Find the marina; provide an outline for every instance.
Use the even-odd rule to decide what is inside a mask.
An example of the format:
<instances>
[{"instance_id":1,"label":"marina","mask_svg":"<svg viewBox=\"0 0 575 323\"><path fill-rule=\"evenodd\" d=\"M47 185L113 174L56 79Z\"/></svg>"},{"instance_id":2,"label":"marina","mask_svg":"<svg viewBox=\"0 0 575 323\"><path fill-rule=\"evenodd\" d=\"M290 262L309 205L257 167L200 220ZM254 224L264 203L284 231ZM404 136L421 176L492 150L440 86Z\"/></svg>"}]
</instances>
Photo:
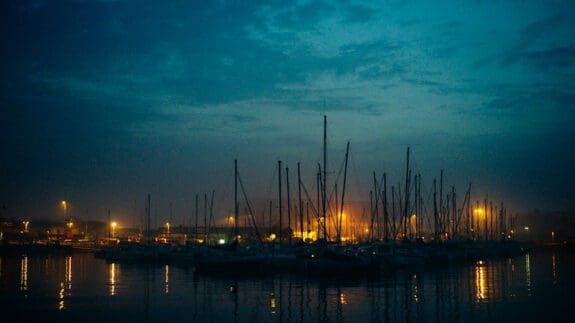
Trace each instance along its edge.
<instances>
[{"instance_id":1,"label":"marina","mask_svg":"<svg viewBox=\"0 0 575 323\"><path fill-rule=\"evenodd\" d=\"M114 322L170 320L204 322L232 321L243 322L286 322L331 321L346 322L369 321L397 321L472 322L545 321L559 319L572 304L568 296L574 292L575 281L572 274L575 267L572 254L561 251L538 251L512 257L487 260L444 267L406 267L371 275L343 277L310 277L285 273L271 273L267 275L221 276L196 272L192 267L175 264L128 264L104 261L90 254L1 256L0 295L3 312L26 321L40 321L47 317L57 321Z\"/></svg>"}]
</instances>

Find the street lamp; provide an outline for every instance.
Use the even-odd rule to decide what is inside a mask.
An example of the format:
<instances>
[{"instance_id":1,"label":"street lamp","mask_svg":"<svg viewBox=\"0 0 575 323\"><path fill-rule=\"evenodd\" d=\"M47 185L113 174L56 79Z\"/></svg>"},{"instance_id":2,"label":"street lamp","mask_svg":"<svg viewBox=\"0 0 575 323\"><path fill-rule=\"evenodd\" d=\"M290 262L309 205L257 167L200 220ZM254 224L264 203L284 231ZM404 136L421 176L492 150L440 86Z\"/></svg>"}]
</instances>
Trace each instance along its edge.
<instances>
[{"instance_id":1,"label":"street lamp","mask_svg":"<svg viewBox=\"0 0 575 323\"><path fill-rule=\"evenodd\" d=\"M115 231L117 224L117 222L113 221L115 222L111 222L112 236L113 237L115 237Z\"/></svg>"},{"instance_id":2,"label":"street lamp","mask_svg":"<svg viewBox=\"0 0 575 323\"><path fill-rule=\"evenodd\" d=\"M62 200L61 203L61 205L63 209L64 213L64 217L67 218L68 202L66 200Z\"/></svg>"}]
</instances>

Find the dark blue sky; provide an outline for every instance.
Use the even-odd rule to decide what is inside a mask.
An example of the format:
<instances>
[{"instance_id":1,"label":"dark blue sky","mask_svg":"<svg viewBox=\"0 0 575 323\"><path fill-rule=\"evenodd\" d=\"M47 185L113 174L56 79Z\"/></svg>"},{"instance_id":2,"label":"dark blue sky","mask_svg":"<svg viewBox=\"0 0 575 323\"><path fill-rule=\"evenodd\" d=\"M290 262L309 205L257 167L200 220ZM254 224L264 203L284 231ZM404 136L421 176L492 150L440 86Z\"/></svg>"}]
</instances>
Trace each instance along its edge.
<instances>
[{"instance_id":1,"label":"dark blue sky","mask_svg":"<svg viewBox=\"0 0 575 323\"><path fill-rule=\"evenodd\" d=\"M0 200L9 215L34 218L63 218L58 201L68 199L75 216L104 219L107 208L126 222L143 209L145 193L152 193L154 212L164 219L173 201L176 221L191 213L195 193L216 190L216 209L219 216L232 209L233 158L238 158L244 183L251 196L269 198L276 193L275 162L281 158L295 172L296 163L301 160L307 186L313 187L316 163L321 159L322 114L328 114L331 171L336 173L341 165L346 141L351 139L350 197L367 200L372 171L387 171L393 184L402 180L406 146L412 147L414 172L421 172L428 195L432 181L443 167L448 185L455 184L462 196L468 182L473 182L475 200L487 194L517 210L573 210L575 173L575 3L569 1L379 1L375 3L311 1L2 1L0 5L1 64L0 85L0 120L2 156L0 163Z\"/></svg>"}]
</instances>

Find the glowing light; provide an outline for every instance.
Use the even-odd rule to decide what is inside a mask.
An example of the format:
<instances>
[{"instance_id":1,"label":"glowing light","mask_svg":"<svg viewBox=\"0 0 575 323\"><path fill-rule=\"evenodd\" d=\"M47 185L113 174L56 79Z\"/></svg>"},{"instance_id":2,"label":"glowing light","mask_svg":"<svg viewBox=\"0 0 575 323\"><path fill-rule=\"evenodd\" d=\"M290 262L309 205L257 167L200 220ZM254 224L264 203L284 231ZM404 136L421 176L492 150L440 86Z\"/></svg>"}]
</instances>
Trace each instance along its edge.
<instances>
[{"instance_id":1,"label":"glowing light","mask_svg":"<svg viewBox=\"0 0 575 323\"><path fill-rule=\"evenodd\" d=\"M20 286L20 290L23 291L27 291L28 287L28 258L27 256L23 256L21 262L21 269Z\"/></svg>"},{"instance_id":2,"label":"glowing light","mask_svg":"<svg viewBox=\"0 0 575 323\"><path fill-rule=\"evenodd\" d=\"M271 233L269 236L269 240L272 241L276 239L276 235L275 233Z\"/></svg>"},{"instance_id":3,"label":"glowing light","mask_svg":"<svg viewBox=\"0 0 575 323\"><path fill-rule=\"evenodd\" d=\"M476 300L477 302L481 302L487 300L488 295L487 294L488 290L487 283L487 271L485 267L486 266L482 266L478 265L479 266L476 266L475 280L476 296Z\"/></svg>"},{"instance_id":4,"label":"glowing light","mask_svg":"<svg viewBox=\"0 0 575 323\"><path fill-rule=\"evenodd\" d=\"M485 210L482 208L475 208L473 211L473 212L476 216L480 217L485 215Z\"/></svg>"},{"instance_id":5,"label":"glowing light","mask_svg":"<svg viewBox=\"0 0 575 323\"><path fill-rule=\"evenodd\" d=\"M165 265L165 282L164 280L165 286L165 293L168 294L169 292L169 265Z\"/></svg>"},{"instance_id":6,"label":"glowing light","mask_svg":"<svg viewBox=\"0 0 575 323\"><path fill-rule=\"evenodd\" d=\"M115 280L116 272L116 268L115 263L111 263L109 266L109 294L110 296L114 296L116 294L115 291L116 284Z\"/></svg>"},{"instance_id":7,"label":"glowing light","mask_svg":"<svg viewBox=\"0 0 575 323\"><path fill-rule=\"evenodd\" d=\"M71 229L73 226L73 222L71 221L67 223L68 228Z\"/></svg>"},{"instance_id":8,"label":"glowing light","mask_svg":"<svg viewBox=\"0 0 575 323\"><path fill-rule=\"evenodd\" d=\"M347 297L344 293L340 293L339 295L339 299L338 300L339 304L345 305L349 303L347 301Z\"/></svg>"},{"instance_id":9,"label":"glowing light","mask_svg":"<svg viewBox=\"0 0 575 323\"><path fill-rule=\"evenodd\" d=\"M218 243L222 245L226 243L225 239L220 239L219 238Z\"/></svg>"},{"instance_id":10,"label":"glowing light","mask_svg":"<svg viewBox=\"0 0 575 323\"><path fill-rule=\"evenodd\" d=\"M30 222L28 221L24 221L22 222L24 225L24 232L28 233L26 232L28 232L28 227Z\"/></svg>"},{"instance_id":11,"label":"glowing light","mask_svg":"<svg viewBox=\"0 0 575 323\"><path fill-rule=\"evenodd\" d=\"M270 295L270 302L271 314L276 314L276 312L275 310L277 306L276 301L275 295L276 294L272 293Z\"/></svg>"},{"instance_id":12,"label":"glowing light","mask_svg":"<svg viewBox=\"0 0 575 323\"><path fill-rule=\"evenodd\" d=\"M60 288L58 296L59 300L58 307L59 310L63 310L65 309L64 294L65 293L64 284L62 281L60 284Z\"/></svg>"},{"instance_id":13,"label":"glowing light","mask_svg":"<svg viewBox=\"0 0 575 323\"><path fill-rule=\"evenodd\" d=\"M112 236L115 236L115 230L117 226L117 222L113 221L115 222L111 222Z\"/></svg>"},{"instance_id":14,"label":"glowing light","mask_svg":"<svg viewBox=\"0 0 575 323\"><path fill-rule=\"evenodd\" d=\"M525 231L528 231L529 229L528 225L527 227L526 225L524 228Z\"/></svg>"}]
</instances>

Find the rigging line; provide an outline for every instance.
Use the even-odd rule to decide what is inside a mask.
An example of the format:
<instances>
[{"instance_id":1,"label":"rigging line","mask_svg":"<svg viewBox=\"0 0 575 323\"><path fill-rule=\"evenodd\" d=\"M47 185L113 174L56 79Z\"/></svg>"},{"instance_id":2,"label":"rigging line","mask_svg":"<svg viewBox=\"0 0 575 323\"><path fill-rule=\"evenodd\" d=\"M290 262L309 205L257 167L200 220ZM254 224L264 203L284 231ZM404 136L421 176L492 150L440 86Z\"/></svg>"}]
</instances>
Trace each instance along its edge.
<instances>
[{"instance_id":1,"label":"rigging line","mask_svg":"<svg viewBox=\"0 0 575 323\"><path fill-rule=\"evenodd\" d=\"M238 172L238 179L245 201L246 205L248 208L250 215L249 219L252 221L252 224L256 234L256 236L259 242L262 243L262 241L257 225L255 221L253 209L252 210L251 204L247 196L240 174Z\"/></svg>"},{"instance_id":2,"label":"rigging line","mask_svg":"<svg viewBox=\"0 0 575 323\"><path fill-rule=\"evenodd\" d=\"M320 219L320 215L318 210L315 207L313 200L311 199L306 187L305 188L305 184L302 182L301 184L305 194L307 198L307 202L311 202L307 205L311 206L312 210L312 212L316 217L317 221L318 220ZM320 224L322 225L318 228L322 230L325 226L325 224ZM326 237L329 241L329 235L328 235ZM318 221L318 223L321 223L321 221Z\"/></svg>"}]
</instances>

